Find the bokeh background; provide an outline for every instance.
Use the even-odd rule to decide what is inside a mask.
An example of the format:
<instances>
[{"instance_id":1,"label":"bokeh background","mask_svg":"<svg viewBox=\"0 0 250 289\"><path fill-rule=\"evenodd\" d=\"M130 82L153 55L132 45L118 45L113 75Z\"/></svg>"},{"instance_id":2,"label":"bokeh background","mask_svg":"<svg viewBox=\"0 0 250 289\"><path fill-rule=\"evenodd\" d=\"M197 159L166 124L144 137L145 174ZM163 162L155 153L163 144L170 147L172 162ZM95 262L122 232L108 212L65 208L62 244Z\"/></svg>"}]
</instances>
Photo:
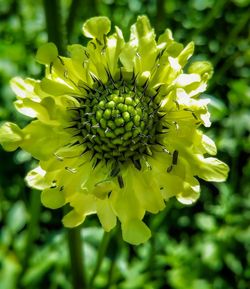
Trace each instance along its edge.
<instances>
[{"instance_id":1,"label":"bokeh background","mask_svg":"<svg viewBox=\"0 0 250 289\"><path fill-rule=\"evenodd\" d=\"M10 79L15 76L41 78L43 74L43 67L35 62L34 56L38 47L53 37L59 37L62 44L86 43L81 33L82 22L91 16L106 15L124 31L124 35L128 39L130 25L135 22L137 15L147 14L158 35L168 27L173 31L175 39L185 44L192 40L196 43L195 55L192 60L210 60L214 66L214 73L205 96L211 99L209 107L214 125L205 132L215 140L218 147L218 157L229 165L231 170L228 180L221 184L202 182L202 195L194 206L185 207L173 199L167 205L164 211L155 216L147 216L146 221L152 229L154 235L146 244L134 247L124 243L119 228L112 232L105 256L92 288L127 289L250 289L250 135L250 80L250 0L128 0L43 0L0 0L0 123L7 120L17 122L22 128L29 120L15 111L13 104L15 97L10 88ZM31 190L25 185L24 178L27 171L35 166L36 162L26 153L20 150L13 153L7 153L0 149L0 289L72 289L71 280L71 273L66 232L61 223L62 210L53 211L40 206L40 192ZM90 217L84 224L82 228L85 273L89 279L96 265L98 249L102 241L103 232L96 217ZM54 27L48 34L47 23L52 20L49 27Z\"/></svg>"}]
</instances>

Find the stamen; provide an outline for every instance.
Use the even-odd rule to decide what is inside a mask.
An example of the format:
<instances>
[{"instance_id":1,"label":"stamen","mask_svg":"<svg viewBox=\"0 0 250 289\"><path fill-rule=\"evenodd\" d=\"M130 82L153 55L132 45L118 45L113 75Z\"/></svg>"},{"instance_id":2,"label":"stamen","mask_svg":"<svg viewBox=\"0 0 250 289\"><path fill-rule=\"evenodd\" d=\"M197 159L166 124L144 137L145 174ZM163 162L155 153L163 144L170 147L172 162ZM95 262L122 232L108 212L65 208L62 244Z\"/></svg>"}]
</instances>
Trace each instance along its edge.
<instances>
[{"instance_id":1,"label":"stamen","mask_svg":"<svg viewBox=\"0 0 250 289\"><path fill-rule=\"evenodd\" d=\"M124 187L124 183L123 179L121 175L117 175L119 176L117 177L120 188L123 188Z\"/></svg>"},{"instance_id":2,"label":"stamen","mask_svg":"<svg viewBox=\"0 0 250 289\"><path fill-rule=\"evenodd\" d=\"M53 62L51 62L49 66L50 75L51 73L52 75Z\"/></svg>"},{"instance_id":3,"label":"stamen","mask_svg":"<svg viewBox=\"0 0 250 289\"><path fill-rule=\"evenodd\" d=\"M141 169L141 165L140 160L132 159L134 160L132 160L135 167L137 169L140 171Z\"/></svg>"},{"instance_id":4,"label":"stamen","mask_svg":"<svg viewBox=\"0 0 250 289\"><path fill-rule=\"evenodd\" d=\"M97 48L95 43L92 41L90 41L90 44L92 44L95 50Z\"/></svg>"},{"instance_id":5,"label":"stamen","mask_svg":"<svg viewBox=\"0 0 250 289\"><path fill-rule=\"evenodd\" d=\"M176 150L174 150L173 154L172 163L173 165L177 165L178 157L178 151Z\"/></svg>"},{"instance_id":6,"label":"stamen","mask_svg":"<svg viewBox=\"0 0 250 289\"><path fill-rule=\"evenodd\" d=\"M167 172L170 173L172 171L173 167L171 164L167 169Z\"/></svg>"},{"instance_id":7,"label":"stamen","mask_svg":"<svg viewBox=\"0 0 250 289\"><path fill-rule=\"evenodd\" d=\"M102 42L97 38L95 38L96 42L101 46L102 46Z\"/></svg>"},{"instance_id":8,"label":"stamen","mask_svg":"<svg viewBox=\"0 0 250 289\"><path fill-rule=\"evenodd\" d=\"M84 53L87 58L91 57L90 56L90 54L86 51L88 50L84 50Z\"/></svg>"}]
</instances>

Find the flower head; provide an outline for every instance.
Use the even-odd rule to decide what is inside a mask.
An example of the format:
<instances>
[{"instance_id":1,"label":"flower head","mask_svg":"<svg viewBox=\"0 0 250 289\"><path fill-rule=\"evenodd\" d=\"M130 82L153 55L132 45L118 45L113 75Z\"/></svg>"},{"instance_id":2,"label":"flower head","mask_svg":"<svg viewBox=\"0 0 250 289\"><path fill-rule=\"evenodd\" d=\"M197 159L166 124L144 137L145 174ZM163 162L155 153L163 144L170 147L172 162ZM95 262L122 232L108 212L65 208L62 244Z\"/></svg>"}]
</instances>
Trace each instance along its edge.
<instances>
[{"instance_id":1,"label":"flower head","mask_svg":"<svg viewBox=\"0 0 250 289\"><path fill-rule=\"evenodd\" d=\"M11 151L19 147L28 152L39 161L39 166L28 173L26 179L29 185L42 191L41 198L44 205L50 208L59 208L69 203L72 209L63 219L64 226L73 227L82 223L87 215L96 213L105 231L109 231L116 225L117 217L121 223L123 238L129 243L138 244L146 241L151 235L150 230L142 220L146 212L156 213L164 209L166 200L174 196L183 204L191 204L199 198L200 187L196 176L208 181L219 182L225 180L228 172L227 165L215 158L203 155L216 155L216 147L213 141L202 133L200 126L210 126L209 113L207 109L208 99L200 99L199 95L206 89L206 84L212 73L212 68L209 62L193 62L188 68L187 72L183 72L183 68L193 53L194 45L191 41L186 47L174 41L170 30L166 30L157 40L146 16L140 16L132 27L129 41L125 42L121 30L117 27L112 35L108 35L112 25L107 17L93 17L83 24L83 34L90 39L86 47L77 44L69 46L70 57L59 56L56 46L52 43L46 44L39 49L36 56L37 61L46 66L46 76L41 80L14 78L11 85L17 96L16 107L21 113L34 118L23 130L13 123L5 123L0 130L0 142L5 149Z\"/></svg>"}]
</instances>

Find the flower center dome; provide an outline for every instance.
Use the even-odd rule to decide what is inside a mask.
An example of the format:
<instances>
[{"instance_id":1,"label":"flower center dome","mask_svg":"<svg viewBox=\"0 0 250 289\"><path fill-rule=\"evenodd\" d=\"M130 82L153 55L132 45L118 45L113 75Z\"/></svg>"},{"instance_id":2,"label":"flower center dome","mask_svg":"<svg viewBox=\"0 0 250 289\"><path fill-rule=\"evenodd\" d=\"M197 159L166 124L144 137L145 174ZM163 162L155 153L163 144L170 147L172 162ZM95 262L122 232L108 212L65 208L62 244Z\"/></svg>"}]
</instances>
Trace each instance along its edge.
<instances>
[{"instance_id":1,"label":"flower center dome","mask_svg":"<svg viewBox=\"0 0 250 289\"><path fill-rule=\"evenodd\" d=\"M129 81L120 80L115 82L110 75L108 82L105 84L96 79L92 87L87 89L88 95L86 99L79 100L80 105L78 110L77 121L77 125L84 143L88 149L93 151L98 159L115 159L118 161L126 161L128 158L137 159L144 153L150 153L150 145L155 143L157 131L158 118L157 113L157 106L154 102L154 97L147 95L146 90L146 83L142 86L137 85L134 77Z\"/></svg>"}]
</instances>

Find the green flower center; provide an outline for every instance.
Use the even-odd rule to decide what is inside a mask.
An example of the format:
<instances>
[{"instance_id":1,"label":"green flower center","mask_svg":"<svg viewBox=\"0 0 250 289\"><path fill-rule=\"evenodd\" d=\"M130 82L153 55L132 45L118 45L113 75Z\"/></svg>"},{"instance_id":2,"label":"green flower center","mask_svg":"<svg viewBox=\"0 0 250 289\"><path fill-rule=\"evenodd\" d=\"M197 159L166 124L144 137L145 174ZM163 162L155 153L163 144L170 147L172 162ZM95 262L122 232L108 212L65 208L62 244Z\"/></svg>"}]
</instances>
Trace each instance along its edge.
<instances>
[{"instance_id":1,"label":"green flower center","mask_svg":"<svg viewBox=\"0 0 250 289\"><path fill-rule=\"evenodd\" d=\"M87 98L80 99L76 124L85 145L87 149L93 151L96 159L113 159L117 161L123 162L131 158L134 163L138 160L143 153L151 154L150 145L155 144L156 140L159 118L157 114L158 107L154 100L154 96L147 95L147 82L141 86L136 85L136 78L134 75L130 81L125 81L123 78L115 82L109 74L109 80L105 84L95 78L93 86L85 88L88 94Z\"/></svg>"}]
</instances>

